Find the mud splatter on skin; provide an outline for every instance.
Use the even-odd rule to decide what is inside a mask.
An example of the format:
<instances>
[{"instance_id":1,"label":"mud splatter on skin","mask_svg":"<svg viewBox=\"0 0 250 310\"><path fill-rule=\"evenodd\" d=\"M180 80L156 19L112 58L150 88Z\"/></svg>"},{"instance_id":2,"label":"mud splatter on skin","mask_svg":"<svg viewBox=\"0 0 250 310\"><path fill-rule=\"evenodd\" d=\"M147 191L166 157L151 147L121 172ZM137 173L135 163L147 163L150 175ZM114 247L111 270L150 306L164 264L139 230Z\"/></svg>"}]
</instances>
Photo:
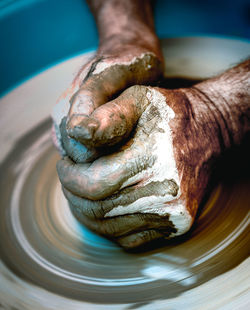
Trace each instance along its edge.
<instances>
[{"instance_id":1,"label":"mud splatter on skin","mask_svg":"<svg viewBox=\"0 0 250 310\"><path fill-rule=\"evenodd\" d=\"M141 213L130 214L108 218L91 220L83 214L83 210L76 208L74 204L70 203L70 207L72 212L77 219L82 223L87 226L92 230L104 236L117 241L117 238L129 237L133 237L134 234L146 233L144 232L147 231L156 232L158 237L165 238L171 237L171 234L176 234L177 230L174 225L170 218L169 213L163 216L152 213L145 214ZM138 243L141 242L138 238Z\"/></svg>"},{"instance_id":2,"label":"mud splatter on skin","mask_svg":"<svg viewBox=\"0 0 250 310\"><path fill-rule=\"evenodd\" d=\"M152 182L142 187L138 187L138 185L133 186L122 189L118 193L114 194L108 198L103 200L94 201L78 197L70 192L63 188L65 196L68 198L75 207L77 209L84 215L92 219L102 219L108 212L112 212L113 208L121 205L125 208L139 199L144 197L148 197L150 199L151 196L160 196L164 199L165 196L168 195L176 196L178 192L178 187L174 180L165 180L162 182ZM123 210L126 212L126 209Z\"/></svg>"},{"instance_id":3,"label":"mud splatter on skin","mask_svg":"<svg viewBox=\"0 0 250 310\"><path fill-rule=\"evenodd\" d=\"M93 165L92 173L96 182L94 188L89 188L87 182L80 182L83 187L79 186L78 181L71 184L68 180L60 179L66 188L85 198L94 199L104 199L116 191L121 194L121 189L135 185L142 188L151 182L169 180L174 179L179 188L176 198L172 195L159 196L155 195L140 197L130 204L113 205L111 210L105 213L105 219L109 217L113 220L122 216L132 215L138 212L148 214L168 215L177 231L169 236L171 237L185 233L190 227L193 221L200 202L206 190L210 174L210 169L213 161L227 145L226 140L230 126L222 126L226 119L223 113L227 114L228 106L220 110L218 103L200 95L203 85L207 85L206 81L192 88L175 90L173 91L142 86L135 86L128 89L124 98L125 106L119 104L119 100L111 102L107 114L101 113L102 107L96 109L99 134L96 143L103 141L109 143L105 134L105 128L109 129L110 143L120 133L122 138L126 128L133 128L132 124L136 124L135 134L130 144L121 149L115 156L106 157L103 163L99 162L99 167ZM91 122L87 124L90 135L96 134ZM117 125L124 120L122 132L117 131ZM215 84L212 78L210 84L205 90L213 89ZM65 176L62 162L61 167L61 174ZM108 167L112 167L112 175L110 175ZM98 195L93 192L99 188L103 191L97 191ZM225 104L225 99L222 95L221 101ZM85 195L91 191L91 198ZM117 124L113 121L117 114ZM221 78L221 83L225 83L225 79ZM112 221L110 221L110 228L112 232ZM68 171L75 171L69 166ZM101 115L98 121L98 111ZM115 167L114 159L118 165ZM122 180L121 173L125 176ZM241 108L245 108L244 102Z\"/></svg>"},{"instance_id":4,"label":"mud splatter on skin","mask_svg":"<svg viewBox=\"0 0 250 310\"><path fill-rule=\"evenodd\" d=\"M112 58L114 57L100 57L96 63L95 62L95 66L91 72L91 74L96 75L98 75L111 67L116 71L118 69L133 71L137 67L137 63L144 66L140 68L144 68L147 70L151 70L153 66L154 68L155 62L152 60L156 57L155 56L154 54L149 52L150 53L145 53L139 56L136 56L129 60L122 59L118 61L118 60Z\"/></svg>"},{"instance_id":5,"label":"mud splatter on skin","mask_svg":"<svg viewBox=\"0 0 250 310\"><path fill-rule=\"evenodd\" d=\"M92 74L90 78L86 81L76 94L71 98L71 107L69 113L69 118L67 126L68 134L73 138L88 146L100 146L108 143L109 145L117 143L117 141L111 141L111 138L108 132L100 138L96 132L99 128L98 119L95 114L95 109L112 99L115 95L117 96L123 89L133 85L150 84L160 78L163 70L162 68L162 64L153 53L145 53L124 64L122 63L112 64L99 73L97 74ZM124 133L119 134L123 137ZM118 126L117 131L120 130Z\"/></svg>"},{"instance_id":6,"label":"mud splatter on skin","mask_svg":"<svg viewBox=\"0 0 250 310\"><path fill-rule=\"evenodd\" d=\"M100 112L103 108L96 109L96 114L100 116L100 126L105 134L105 125L108 129L111 137L116 135L116 125L113 121L113 115L125 115L127 123L123 126L130 122L136 126L133 138L116 153L102 158L106 162L98 165L104 169L95 168L95 162L91 167L95 181L95 191L92 198L99 193L107 196L106 189L114 191L112 184L117 184L117 193L104 200L93 201L75 196L65 190L65 195L75 208L78 218L85 216L94 219L105 219L136 214L156 214L163 217L167 216L175 230L170 236L182 234L190 228L192 220L185 206L185 201L179 198L181 194L179 178L174 157L171 131L168 123L175 115L173 111L166 103L165 97L159 92L149 87L135 86L127 90L119 97L119 101L109 102L105 117ZM71 191L76 192L75 185L62 177L61 181ZM80 187L76 191L81 197L85 197L85 190L89 193L89 189ZM111 175L109 170L114 161L123 165L115 167ZM123 180L118 182L113 178L121 175L122 170ZM117 124L123 120L119 117ZM92 179L89 170L88 177ZM63 173L59 171L61 178ZM100 176L106 174L105 178ZM168 225L166 221L166 230Z\"/></svg>"},{"instance_id":7,"label":"mud splatter on skin","mask_svg":"<svg viewBox=\"0 0 250 310\"><path fill-rule=\"evenodd\" d=\"M158 56L151 52L143 52L139 50L135 52L136 57L121 57L117 58L100 56L102 57L93 58L81 69L70 87L60 98L53 110L52 116L54 121L54 134L53 139L62 156L66 155L62 145L60 129L59 129L62 118L67 116L68 120L68 134L83 142L87 147L91 142L91 137L93 138L95 131L99 128L99 124L91 115L97 107L111 100L123 90L131 85L138 84L150 84L161 77L163 73L163 65ZM100 73L93 74L97 65L104 61L109 62L110 66ZM118 139L114 139L110 144L116 144ZM108 61L115 58L117 61ZM105 144L104 139L100 144ZM117 136L120 129L117 128ZM97 146L98 137L95 146Z\"/></svg>"}]
</instances>

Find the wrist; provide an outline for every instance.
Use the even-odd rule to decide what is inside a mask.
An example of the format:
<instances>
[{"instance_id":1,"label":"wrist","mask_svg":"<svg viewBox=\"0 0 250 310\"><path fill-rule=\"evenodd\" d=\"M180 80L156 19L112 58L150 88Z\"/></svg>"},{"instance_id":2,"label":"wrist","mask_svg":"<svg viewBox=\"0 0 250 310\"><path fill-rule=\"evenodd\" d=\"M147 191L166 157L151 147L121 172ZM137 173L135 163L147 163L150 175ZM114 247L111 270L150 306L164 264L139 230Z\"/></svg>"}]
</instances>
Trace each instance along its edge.
<instances>
[{"instance_id":1,"label":"wrist","mask_svg":"<svg viewBox=\"0 0 250 310\"><path fill-rule=\"evenodd\" d=\"M245 135L250 129L250 61L248 60L217 77L209 79L192 87L190 91L198 100L193 100L192 104L195 105L196 109L205 119L209 118L211 122L215 122L219 132L220 138L220 143L222 148L228 148L241 142Z\"/></svg>"},{"instance_id":2,"label":"wrist","mask_svg":"<svg viewBox=\"0 0 250 310\"><path fill-rule=\"evenodd\" d=\"M100 56L113 57L117 56L119 57L125 55L131 54L132 57L140 56L146 53L151 53L155 55L163 64L164 61L159 39L155 34L149 30L142 33L139 33L128 30L129 31L125 30L121 33L117 33L104 37L106 38L100 37L99 47L97 52Z\"/></svg>"},{"instance_id":3,"label":"wrist","mask_svg":"<svg viewBox=\"0 0 250 310\"><path fill-rule=\"evenodd\" d=\"M122 33L125 29L130 29L133 31L139 31L142 25L143 29L145 26L149 29L154 30L154 24L152 4L152 0L104 0L87 0L87 1L96 21L100 37L105 38L106 35L109 36L116 33ZM135 28L133 27L138 26Z\"/></svg>"},{"instance_id":4,"label":"wrist","mask_svg":"<svg viewBox=\"0 0 250 310\"><path fill-rule=\"evenodd\" d=\"M209 137L211 141L211 146L214 146L214 151L213 155L220 155L221 152L241 142L245 134L244 125L240 122L241 116L244 117L244 114L237 108L237 104L233 105L233 106L228 103L225 98L220 92L216 92L212 87L210 88L204 84L199 84L184 91L189 100L192 107L193 116L197 124L205 134L203 136Z\"/></svg>"},{"instance_id":5,"label":"wrist","mask_svg":"<svg viewBox=\"0 0 250 310\"><path fill-rule=\"evenodd\" d=\"M148 0L104 0L106 1L98 0L92 0L88 2L96 21L99 34L99 46L98 53L105 56L112 56L115 54L125 53L125 50L139 50L143 53L148 52L154 53L163 63L163 59L159 40L155 32L152 5L152 1Z\"/></svg>"},{"instance_id":6,"label":"wrist","mask_svg":"<svg viewBox=\"0 0 250 310\"><path fill-rule=\"evenodd\" d=\"M218 80L216 81L210 81L212 82L198 84L195 88L197 90L206 97L206 103L208 108L213 111L216 120L219 125L225 148L229 148L230 147L241 143L245 135L250 129L250 94L249 90L245 86L238 84L233 90L233 86L230 82L228 85L223 84L221 87Z\"/></svg>"},{"instance_id":7,"label":"wrist","mask_svg":"<svg viewBox=\"0 0 250 310\"><path fill-rule=\"evenodd\" d=\"M179 89L185 96L183 99L183 103L186 105L181 108L185 111L184 114L184 118L188 120L188 126L186 130L190 130L195 137L195 144L197 144L197 148L203 150L204 154L204 160L208 161L213 158L220 156L223 150L230 145L225 146L227 139L228 133L227 128L223 122L220 122L218 115L219 113L214 102L210 99L208 95L197 87L197 85L189 88ZM192 149L193 147L194 140L188 138L186 142L187 142L188 148Z\"/></svg>"}]
</instances>

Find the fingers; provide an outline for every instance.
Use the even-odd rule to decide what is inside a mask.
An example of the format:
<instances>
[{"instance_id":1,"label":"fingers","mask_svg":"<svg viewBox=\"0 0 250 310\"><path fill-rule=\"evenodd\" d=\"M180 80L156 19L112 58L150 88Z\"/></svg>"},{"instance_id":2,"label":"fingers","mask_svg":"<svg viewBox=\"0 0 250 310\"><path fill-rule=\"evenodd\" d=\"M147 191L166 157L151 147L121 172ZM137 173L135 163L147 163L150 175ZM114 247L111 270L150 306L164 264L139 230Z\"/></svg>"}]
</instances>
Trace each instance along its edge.
<instances>
[{"instance_id":1,"label":"fingers","mask_svg":"<svg viewBox=\"0 0 250 310\"><path fill-rule=\"evenodd\" d=\"M69 190L76 195L86 198L94 200L103 198L107 196L112 192L119 188L120 184L123 180L123 176L122 174L124 170L122 169L118 175L117 173L115 165L111 167L99 165L98 160L93 164L74 164L70 159L66 159L58 161L57 166L57 170L59 178L64 187Z\"/></svg>"},{"instance_id":2,"label":"fingers","mask_svg":"<svg viewBox=\"0 0 250 310\"><path fill-rule=\"evenodd\" d=\"M111 195L122 187L126 181L126 187L139 181L144 177L144 173L149 165L153 165L155 158L151 153L151 148L149 144L145 142L144 136L142 134L141 139L136 139L127 146L124 146L119 150L111 155L103 156L96 160L91 164L77 164L77 165L68 159L59 161L57 165L57 169L60 181L65 187L67 189L78 196L94 200L99 200Z\"/></svg>"},{"instance_id":3,"label":"fingers","mask_svg":"<svg viewBox=\"0 0 250 310\"><path fill-rule=\"evenodd\" d=\"M149 163L149 156L145 156L145 152L142 144L140 149L139 147L129 149L106 156L104 156L98 159L91 164L86 163L84 164L75 164L69 159L60 160L57 164L57 170L60 180L64 187L76 195L93 200L99 200L111 195L116 191L120 189L124 182L136 175L147 167Z\"/></svg>"},{"instance_id":4,"label":"fingers","mask_svg":"<svg viewBox=\"0 0 250 310\"><path fill-rule=\"evenodd\" d=\"M130 212L126 211L129 207L133 203L142 198L148 197L148 207L152 202L152 198L153 196L156 202L158 196L160 200L168 195L175 197L178 192L178 187L176 183L172 180L165 180L162 182L151 182L144 186L131 186L127 188L122 189L117 193L109 197L104 200L93 201L79 197L73 194L63 187L64 194L67 199L75 208L80 210L83 215L92 219L101 219L105 217L113 217L112 209L119 208L124 210L120 210L120 214L129 214ZM141 212L139 207L137 204L137 212ZM144 202L143 208L145 209L147 206Z\"/></svg>"},{"instance_id":5,"label":"fingers","mask_svg":"<svg viewBox=\"0 0 250 310\"><path fill-rule=\"evenodd\" d=\"M135 197L129 200L129 195L123 199L117 199L116 195L114 195L109 199L94 201L77 197L63 187L63 191L70 204L71 211L80 222L92 230L100 234L115 240L123 247L127 249L137 247L143 244L162 237L166 238L177 231L174 225L169 219L169 215L161 215L149 213L142 213L126 214L121 216L109 217L105 217L106 214L121 204L125 202L129 204L134 201ZM126 210L126 204L122 207ZM135 194L138 191L134 190Z\"/></svg>"},{"instance_id":6,"label":"fingers","mask_svg":"<svg viewBox=\"0 0 250 310\"><path fill-rule=\"evenodd\" d=\"M141 246L145 244L161 238L165 238L164 234L159 231L152 229L151 230L147 230L139 232L126 236L116 239L116 242L122 247L127 250L136 248Z\"/></svg>"},{"instance_id":7,"label":"fingers","mask_svg":"<svg viewBox=\"0 0 250 310\"><path fill-rule=\"evenodd\" d=\"M97 220L102 219L104 218L106 213L110 211L114 206L113 202L112 201L107 199L105 200L101 200L95 201L79 197L73 194L69 191L63 186L62 185L62 189L64 194L66 198L70 203L72 212L76 215L77 213L78 215L78 219L81 221L80 217L84 217L89 219L92 220Z\"/></svg>"},{"instance_id":8,"label":"fingers","mask_svg":"<svg viewBox=\"0 0 250 310\"><path fill-rule=\"evenodd\" d=\"M94 131L98 128L98 124L91 122L89 124L89 118L94 111L96 109L111 99L115 95L126 88L132 85L149 83L157 79L162 72L162 65L155 55L149 53L136 58L129 63L122 64L122 63L113 64L96 75L94 70L93 74L88 76L87 80L85 80L79 91L74 96L71 101L71 107L69 113L68 129L71 137L83 141L91 139ZM105 67L105 62L103 64Z\"/></svg>"},{"instance_id":9,"label":"fingers","mask_svg":"<svg viewBox=\"0 0 250 310\"><path fill-rule=\"evenodd\" d=\"M69 137L66 128L66 117L64 117L60 125L61 141L62 147L66 152L67 155L76 163L83 163L90 162L97 158L99 154L98 153L96 149L90 149L85 147L84 145L77 141Z\"/></svg>"},{"instance_id":10,"label":"fingers","mask_svg":"<svg viewBox=\"0 0 250 310\"><path fill-rule=\"evenodd\" d=\"M144 213L132 214L104 219L95 220L85 217L81 210L76 208L70 202L70 207L73 213L80 222L85 225L92 230L100 234L110 238L121 238L129 235L148 230L154 230L158 232L161 237L163 236L167 237L173 232L175 232L175 228L173 226L169 225L168 216L160 216L156 214L142 214Z\"/></svg>"},{"instance_id":11,"label":"fingers","mask_svg":"<svg viewBox=\"0 0 250 310\"><path fill-rule=\"evenodd\" d=\"M76 140L81 142L81 143L90 147L99 147L105 145L112 145L116 144L128 136L136 124L138 119L149 104L147 97L148 88L143 86L133 86L123 92L118 98L99 107L92 113L90 117L86 116L78 116L73 119L77 119L77 124L73 129L70 125L67 127L69 135Z\"/></svg>"}]
</instances>

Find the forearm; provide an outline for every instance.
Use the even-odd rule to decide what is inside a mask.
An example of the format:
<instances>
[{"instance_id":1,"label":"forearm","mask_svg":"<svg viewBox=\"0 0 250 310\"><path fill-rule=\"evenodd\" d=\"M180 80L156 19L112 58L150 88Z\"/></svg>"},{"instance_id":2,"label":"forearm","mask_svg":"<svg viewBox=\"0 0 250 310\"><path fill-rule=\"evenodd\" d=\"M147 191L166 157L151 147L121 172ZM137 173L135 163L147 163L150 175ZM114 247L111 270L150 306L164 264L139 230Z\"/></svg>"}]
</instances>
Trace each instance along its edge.
<instances>
[{"instance_id":1,"label":"forearm","mask_svg":"<svg viewBox=\"0 0 250 310\"><path fill-rule=\"evenodd\" d=\"M87 0L95 18L98 29L100 42L99 49L99 54L108 54L112 50L119 50L125 47L123 45L134 46L132 45L140 46L142 50L151 51L157 55L157 57L162 58L162 55L159 41L155 33L151 0L104 0L106 1L98 0Z\"/></svg>"},{"instance_id":2,"label":"forearm","mask_svg":"<svg viewBox=\"0 0 250 310\"><path fill-rule=\"evenodd\" d=\"M205 103L202 108L197 106L197 110L204 116L211 114L211 121L215 120L219 129L223 142L225 148L231 147L232 145L240 143L245 135L250 129L250 60L246 60L246 61L237 66L214 78L212 78L196 85L193 89L195 96L200 96Z\"/></svg>"}]
</instances>

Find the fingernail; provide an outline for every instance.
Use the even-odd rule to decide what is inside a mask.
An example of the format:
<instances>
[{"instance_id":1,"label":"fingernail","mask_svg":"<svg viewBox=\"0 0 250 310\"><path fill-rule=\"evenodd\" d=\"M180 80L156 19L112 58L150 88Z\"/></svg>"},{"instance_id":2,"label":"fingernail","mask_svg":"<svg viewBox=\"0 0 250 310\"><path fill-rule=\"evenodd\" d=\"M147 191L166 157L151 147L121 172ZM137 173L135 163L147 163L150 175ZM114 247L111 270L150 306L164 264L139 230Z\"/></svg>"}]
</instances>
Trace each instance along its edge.
<instances>
[{"instance_id":1,"label":"fingernail","mask_svg":"<svg viewBox=\"0 0 250 310\"><path fill-rule=\"evenodd\" d=\"M80 141L84 141L93 139L94 134L98 127L99 127L99 123L97 120L89 118L88 116L84 115L73 115L69 120L67 124L67 131L69 136L75 139Z\"/></svg>"}]
</instances>

